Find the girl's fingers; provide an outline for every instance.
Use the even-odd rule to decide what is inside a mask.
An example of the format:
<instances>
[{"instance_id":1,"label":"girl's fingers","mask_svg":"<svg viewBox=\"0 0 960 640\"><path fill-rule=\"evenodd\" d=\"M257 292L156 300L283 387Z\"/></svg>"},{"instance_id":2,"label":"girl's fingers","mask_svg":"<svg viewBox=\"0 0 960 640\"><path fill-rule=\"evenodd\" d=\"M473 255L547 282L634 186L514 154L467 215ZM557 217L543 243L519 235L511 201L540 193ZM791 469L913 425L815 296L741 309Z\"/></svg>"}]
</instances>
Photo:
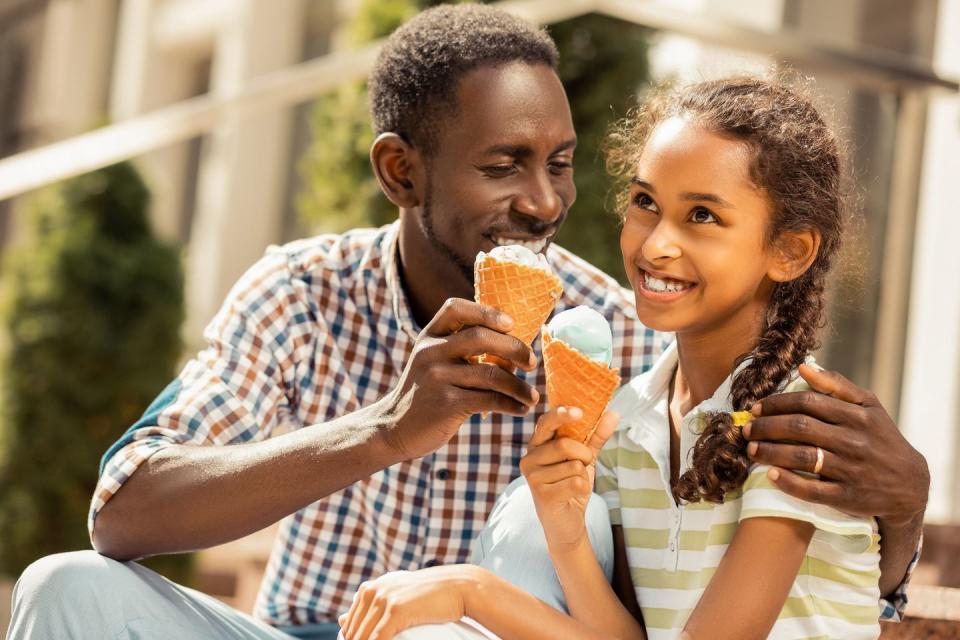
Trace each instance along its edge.
<instances>
[{"instance_id":1,"label":"girl's fingers","mask_svg":"<svg viewBox=\"0 0 960 640\"><path fill-rule=\"evenodd\" d=\"M534 434L528 444L528 448L537 447L552 439L558 428L565 424L571 423L582 417L582 410L576 407L560 407L545 414L539 420Z\"/></svg>"},{"instance_id":2,"label":"girl's fingers","mask_svg":"<svg viewBox=\"0 0 960 640\"><path fill-rule=\"evenodd\" d=\"M353 640L358 637L356 633L368 607L372 598L372 591L365 584L361 584L354 596L348 615L347 627L343 629L343 633L347 640Z\"/></svg>"},{"instance_id":3,"label":"girl's fingers","mask_svg":"<svg viewBox=\"0 0 960 640\"><path fill-rule=\"evenodd\" d=\"M584 444L568 438L561 438L553 440L534 448L528 449L528 453L521 460L521 464L530 469L541 466L546 466L564 462L568 460L578 460L585 465L592 464L595 455L592 450Z\"/></svg>"},{"instance_id":4,"label":"girl's fingers","mask_svg":"<svg viewBox=\"0 0 960 640\"><path fill-rule=\"evenodd\" d=\"M571 477L586 477L586 467L580 460L568 460L568 461L548 466L540 467L530 473L527 477L527 482L531 487L557 483Z\"/></svg>"},{"instance_id":5,"label":"girl's fingers","mask_svg":"<svg viewBox=\"0 0 960 640\"><path fill-rule=\"evenodd\" d=\"M390 616L383 616L376 627L374 627L372 634L378 640L391 640L399 630L394 618Z\"/></svg>"},{"instance_id":6,"label":"girl's fingers","mask_svg":"<svg viewBox=\"0 0 960 640\"><path fill-rule=\"evenodd\" d=\"M375 598L366 610L363 618L357 628L356 633L356 640L365 640L370 637L373 630L380 621L384 611L384 606L380 599Z\"/></svg>"},{"instance_id":7,"label":"girl's fingers","mask_svg":"<svg viewBox=\"0 0 960 640\"><path fill-rule=\"evenodd\" d=\"M595 430L587 444L596 457L615 430L620 420L620 414L615 411L606 411L601 417Z\"/></svg>"}]
</instances>

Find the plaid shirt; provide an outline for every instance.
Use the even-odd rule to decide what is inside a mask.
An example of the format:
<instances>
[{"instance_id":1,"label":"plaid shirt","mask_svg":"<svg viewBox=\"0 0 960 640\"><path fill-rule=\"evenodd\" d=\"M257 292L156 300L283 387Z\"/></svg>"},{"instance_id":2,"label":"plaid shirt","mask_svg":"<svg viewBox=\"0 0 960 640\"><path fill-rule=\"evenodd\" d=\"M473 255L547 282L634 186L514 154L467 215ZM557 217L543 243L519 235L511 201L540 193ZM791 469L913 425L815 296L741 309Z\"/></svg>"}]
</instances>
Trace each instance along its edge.
<instances>
[{"instance_id":1,"label":"plaid shirt","mask_svg":"<svg viewBox=\"0 0 960 640\"><path fill-rule=\"evenodd\" d=\"M97 512L148 457L171 444L226 445L262 440L282 431L323 423L377 401L396 385L419 332L397 274L398 222L378 230L355 230L342 235L325 235L273 248L239 280L204 334L209 346L192 360L138 421L104 456L89 518L91 533ZM427 457L393 465L283 519L256 602L255 616L277 626L332 621L347 609L360 582L390 571L464 562L497 496L518 473L520 454L545 406L542 402L528 416L474 415L445 446ZM548 249L547 259L566 287L556 311L584 304L601 312L611 323L615 347L613 363L626 381L648 369L673 336L646 329L638 321L631 293L604 274L559 246ZM544 371L518 374L540 390L545 388Z\"/></svg>"}]
</instances>

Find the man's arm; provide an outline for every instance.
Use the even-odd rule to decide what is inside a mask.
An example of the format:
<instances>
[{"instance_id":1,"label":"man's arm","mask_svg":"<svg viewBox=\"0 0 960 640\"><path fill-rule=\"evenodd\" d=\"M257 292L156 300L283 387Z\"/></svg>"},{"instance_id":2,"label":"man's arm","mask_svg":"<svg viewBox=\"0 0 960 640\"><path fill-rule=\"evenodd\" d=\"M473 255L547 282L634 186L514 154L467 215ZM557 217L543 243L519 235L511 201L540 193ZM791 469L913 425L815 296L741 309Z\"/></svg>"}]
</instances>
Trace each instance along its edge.
<instances>
[{"instance_id":1,"label":"man's arm","mask_svg":"<svg viewBox=\"0 0 960 640\"><path fill-rule=\"evenodd\" d=\"M535 365L533 353L524 343L504 333L512 322L491 308L465 300L449 300L420 335L397 387L379 402L331 422L308 427L261 442L223 446L169 445L148 458L98 512L92 534L97 551L119 560L200 549L242 537L394 463L427 455L447 442L470 415L484 410L522 415L539 400L536 390L500 367L466 362L469 356L489 352L527 371Z\"/></svg>"},{"instance_id":2,"label":"man's arm","mask_svg":"<svg viewBox=\"0 0 960 640\"><path fill-rule=\"evenodd\" d=\"M878 517L881 535L881 594L891 594L903 581L909 565L918 547L930 483L926 460L906 441L889 415L872 393L855 385L840 374L822 371L803 365L799 372L816 392L785 393L764 399L754 408L756 419L743 429L749 441L748 455L757 462L781 467L770 471L770 477L783 492L801 499L830 506L851 514ZM802 476L788 470L813 471L817 461L817 446L823 449L823 463L817 479Z\"/></svg>"}]
</instances>

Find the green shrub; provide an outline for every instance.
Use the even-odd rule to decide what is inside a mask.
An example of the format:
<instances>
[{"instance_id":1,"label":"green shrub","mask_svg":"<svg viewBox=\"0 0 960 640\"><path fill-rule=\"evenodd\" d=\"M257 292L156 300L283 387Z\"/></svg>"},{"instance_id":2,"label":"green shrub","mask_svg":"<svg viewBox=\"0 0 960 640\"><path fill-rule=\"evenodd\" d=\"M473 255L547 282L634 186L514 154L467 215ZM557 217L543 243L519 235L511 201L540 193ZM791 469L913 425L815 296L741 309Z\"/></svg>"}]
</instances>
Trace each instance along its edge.
<instances>
[{"instance_id":1,"label":"green shrub","mask_svg":"<svg viewBox=\"0 0 960 640\"><path fill-rule=\"evenodd\" d=\"M639 88L648 80L647 31L635 25L597 15L588 15L548 27L560 50L560 74L570 99L574 123L579 140L576 156L576 179L579 197L557 241L624 282L618 247L618 224L608 205L612 181L606 176L599 148L609 125L615 118L623 116ZM359 226L379 226L395 219L398 211L381 193L370 168L368 155L373 139L367 107L367 93L364 83L351 83L318 99L312 114L313 143L300 164L305 186L297 201L300 220L307 228L325 231L340 231ZM366 0L348 29L351 41L357 43L385 36L418 10L440 3L421 0Z\"/></svg>"},{"instance_id":2,"label":"green shrub","mask_svg":"<svg viewBox=\"0 0 960 640\"><path fill-rule=\"evenodd\" d=\"M179 329L184 317L182 268L177 250L153 238L147 220L148 192L132 164L122 163L75 178L38 194L28 208L24 241L7 256L3 277L3 299L0 316L7 341L0 362L0 573L17 576L27 564L43 555L89 547L86 523L88 507L97 481L100 455L134 422L157 393L170 381L181 352ZM161 560L169 574L183 579L186 560Z\"/></svg>"}]
</instances>

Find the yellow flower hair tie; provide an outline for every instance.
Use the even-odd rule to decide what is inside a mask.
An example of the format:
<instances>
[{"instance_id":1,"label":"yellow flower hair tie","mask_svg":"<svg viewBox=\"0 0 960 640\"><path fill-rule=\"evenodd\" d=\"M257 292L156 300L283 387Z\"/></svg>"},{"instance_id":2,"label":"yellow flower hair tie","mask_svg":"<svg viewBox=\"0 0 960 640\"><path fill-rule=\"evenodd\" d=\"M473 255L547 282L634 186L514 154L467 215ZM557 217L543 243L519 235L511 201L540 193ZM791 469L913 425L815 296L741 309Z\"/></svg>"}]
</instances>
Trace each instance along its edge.
<instances>
[{"instance_id":1,"label":"yellow flower hair tie","mask_svg":"<svg viewBox=\"0 0 960 640\"><path fill-rule=\"evenodd\" d=\"M754 417L751 411L738 411L730 413L734 427L743 427L754 419Z\"/></svg>"}]
</instances>

